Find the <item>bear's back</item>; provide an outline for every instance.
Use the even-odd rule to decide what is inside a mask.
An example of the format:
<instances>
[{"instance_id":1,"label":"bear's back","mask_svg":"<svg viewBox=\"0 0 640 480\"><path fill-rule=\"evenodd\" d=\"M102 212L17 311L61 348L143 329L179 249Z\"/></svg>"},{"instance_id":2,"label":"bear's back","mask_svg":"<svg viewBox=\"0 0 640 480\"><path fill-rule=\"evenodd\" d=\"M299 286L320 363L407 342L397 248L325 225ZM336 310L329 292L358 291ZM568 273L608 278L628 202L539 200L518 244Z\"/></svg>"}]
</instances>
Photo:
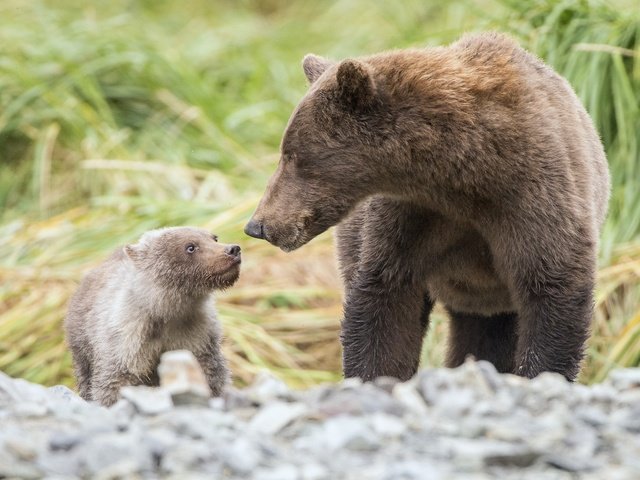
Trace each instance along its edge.
<instances>
[{"instance_id":1,"label":"bear's back","mask_svg":"<svg viewBox=\"0 0 640 480\"><path fill-rule=\"evenodd\" d=\"M564 174L571 179L577 198L577 208L589 210L588 214L594 219L593 226L595 233L600 229L605 219L610 189L610 183L606 157L600 138L589 115L568 81L537 57L523 49L511 37L492 32L465 36L450 47L453 53L461 56L462 60L479 79L480 83L495 84L507 95L518 96L517 107L521 113L518 121L534 134L539 134L537 145L542 150L548 142L558 142L564 154L559 160L566 163ZM584 203L584 199L592 199L591 203Z\"/></svg>"},{"instance_id":2,"label":"bear's back","mask_svg":"<svg viewBox=\"0 0 640 480\"><path fill-rule=\"evenodd\" d=\"M504 161L499 167L507 183L526 177L537 183L548 175L562 180L561 188L570 197L566 204L575 214L591 218L594 233L598 231L605 217L610 187L606 156L592 121L568 82L536 56L524 50L512 39L506 35L491 32L466 36L447 47L400 50L375 55L363 59L372 66L398 108L422 111L416 116L427 120L439 115L451 130L459 131L459 143L468 145L468 150L480 156L491 154L481 150L488 145L500 151ZM473 135L464 140L465 131L474 131Z\"/></svg>"}]
</instances>

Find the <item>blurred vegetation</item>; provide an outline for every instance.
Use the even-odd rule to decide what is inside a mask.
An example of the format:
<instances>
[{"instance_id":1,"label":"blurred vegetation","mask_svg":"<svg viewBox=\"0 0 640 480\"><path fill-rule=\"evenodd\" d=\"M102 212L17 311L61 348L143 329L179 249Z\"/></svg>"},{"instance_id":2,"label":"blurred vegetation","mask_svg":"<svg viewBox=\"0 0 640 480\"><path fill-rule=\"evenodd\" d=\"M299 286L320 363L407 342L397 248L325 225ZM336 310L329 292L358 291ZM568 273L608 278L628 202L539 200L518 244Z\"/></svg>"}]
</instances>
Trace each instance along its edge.
<instances>
[{"instance_id":1,"label":"blurred vegetation","mask_svg":"<svg viewBox=\"0 0 640 480\"><path fill-rule=\"evenodd\" d=\"M242 235L242 227L254 208L278 159L278 145L289 114L307 89L299 61L309 51L337 59L394 48L440 44L455 40L461 32L491 28L509 31L568 78L593 116L607 148L614 182L610 216L602 239L602 261L593 336L582 380L598 380L614 365L640 365L640 146L640 13L626 0L608 4L584 0L405 1L401 3L358 0L313 2L274 0L215 1L121 0L106 2L4 0L0 5L3 52L0 63L0 370L44 384L74 384L61 326L67 301L84 272L104 259L117 246L135 240L143 231L160 226L190 224L212 229L226 242L241 242L244 253L243 273L238 285L218 298L227 340L225 348L238 383L248 382L259 369L268 368L296 387L340 378L339 320L341 315L341 288L335 266L331 234L324 234L300 251L288 254ZM423 364L440 364L447 327L438 309L424 348Z\"/></svg>"}]
</instances>

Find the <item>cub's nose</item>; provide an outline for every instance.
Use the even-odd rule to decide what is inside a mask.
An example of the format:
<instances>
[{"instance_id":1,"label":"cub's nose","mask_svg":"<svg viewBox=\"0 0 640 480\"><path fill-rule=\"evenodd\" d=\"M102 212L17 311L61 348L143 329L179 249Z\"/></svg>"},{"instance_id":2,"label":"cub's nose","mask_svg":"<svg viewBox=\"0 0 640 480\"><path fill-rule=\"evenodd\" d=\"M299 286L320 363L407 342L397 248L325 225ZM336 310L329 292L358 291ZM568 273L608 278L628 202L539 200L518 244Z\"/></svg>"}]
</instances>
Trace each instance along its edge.
<instances>
[{"instance_id":1,"label":"cub's nose","mask_svg":"<svg viewBox=\"0 0 640 480\"><path fill-rule=\"evenodd\" d=\"M244 229L245 234L252 237L259 239L264 239L264 228L262 223L258 222L253 219L251 219L246 225Z\"/></svg>"},{"instance_id":2,"label":"cub's nose","mask_svg":"<svg viewBox=\"0 0 640 480\"><path fill-rule=\"evenodd\" d=\"M238 245L230 245L225 247L225 253L233 257L237 257L239 256L241 251L241 247Z\"/></svg>"}]
</instances>

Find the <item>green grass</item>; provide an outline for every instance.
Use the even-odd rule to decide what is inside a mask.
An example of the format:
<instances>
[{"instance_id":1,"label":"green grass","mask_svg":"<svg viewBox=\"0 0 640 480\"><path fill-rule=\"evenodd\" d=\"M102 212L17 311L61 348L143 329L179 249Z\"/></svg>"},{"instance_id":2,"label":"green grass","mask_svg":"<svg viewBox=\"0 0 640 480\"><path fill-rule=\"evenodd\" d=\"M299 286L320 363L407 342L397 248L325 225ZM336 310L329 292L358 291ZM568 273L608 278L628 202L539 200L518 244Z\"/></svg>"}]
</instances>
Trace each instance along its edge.
<instances>
[{"instance_id":1,"label":"green grass","mask_svg":"<svg viewBox=\"0 0 640 480\"><path fill-rule=\"evenodd\" d=\"M584 379L602 379L611 367L621 365L640 365L640 250L637 245L640 229L640 146L638 136L640 132L640 12L635 1L606 2L591 0L566 0L560 1L540 0L497 0L505 8L490 22L520 38L525 45L543 58L568 79L592 116L606 149L612 177L612 191L608 217L601 239L601 270L597 303L597 310L587 364L583 374Z\"/></svg>"},{"instance_id":2,"label":"green grass","mask_svg":"<svg viewBox=\"0 0 640 480\"><path fill-rule=\"evenodd\" d=\"M61 328L66 302L85 271L105 258L114 247L135 240L143 231L165 225L196 224L213 230L225 241L242 243L245 259L240 283L220 297L219 306L227 338L225 349L238 383L248 382L260 368L270 369L296 387L340 377L339 319L341 314L341 288L334 261L331 235L323 235L301 251L287 255L242 234L242 227L252 212L277 161L279 141L289 115L307 88L300 64L303 55L312 52L336 59L398 47L442 44L456 39L462 31L492 27L510 31L569 78L595 119L607 148L614 182L611 215L605 229L596 321L583 380L600 379L611 366L640 364L640 241L639 153L637 142L640 117L639 17L634 9L609 7L587 1L532 1L434 2L410 0L404 2L364 1L287 2L283 0L225 1L125 1L101 2L4 0L0 5L3 52L0 68L0 370L46 384L73 382ZM423 364L439 364L447 325L439 309L425 343Z\"/></svg>"}]
</instances>

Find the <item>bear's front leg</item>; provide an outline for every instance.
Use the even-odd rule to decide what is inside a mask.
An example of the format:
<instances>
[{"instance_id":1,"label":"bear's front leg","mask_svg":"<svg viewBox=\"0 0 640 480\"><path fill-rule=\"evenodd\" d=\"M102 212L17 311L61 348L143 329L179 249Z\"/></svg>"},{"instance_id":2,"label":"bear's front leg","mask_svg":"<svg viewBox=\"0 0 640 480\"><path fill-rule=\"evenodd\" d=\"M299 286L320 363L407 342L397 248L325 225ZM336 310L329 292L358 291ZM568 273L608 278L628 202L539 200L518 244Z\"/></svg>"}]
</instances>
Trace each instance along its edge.
<instances>
[{"instance_id":1,"label":"bear's front leg","mask_svg":"<svg viewBox=\"0 0 640 480\"><path fill-rule=\"evenodd\" d=\"M399 287L387 288L381 284L374 286L354 288L347 296L345 304L341 338L343 349L343 365L345 377L359 377L366 381L382 376L392 376L404 381L412 377L418 368L422 343L432 305L431 300L416 288Z\"/></svg>"},{"instance_id":2,"label":"bear's front leg","mask_svg":"<svg viewBox=\"0 0 640 480\"><path fill-rule=\"evenodd\" d=\"M374 197L358 214L357 223L351 224L338 235L341 263L345 284L344 318L342 324L343 365L345 377L359 377L366 381L381 376L392 376L405 381L413 376L418 367L423 337L425 333L432 304L423 284L423 269L422 262L425 233L429 223L429 213L411 204ZM344 231L351 232L350 238L360 238L362 243L345 241ZM352 261L344 262L348 255L353 255Z\"/></svg>"},{"instance_id":3,"label":"bear's front leg","mask_svg":"<svg viewBox=\"0 0 640 480\"><path fill-rule=\"evenodd\" d=\"M534 228L530 224L528 228L520 228L514 232L546 232L546 235L512 236L503 247L505 255L501 257L504 271L509 270L510 291L518 309L517 342L515 374L531 378L545 371L561 373L570 381L575 380L579 372L586 342L589 338L593 309L593 292L595 281L596 255L596 245L588 228L580 225L542 226Z\"/></svg>"},{"instance_id":4,"label":"bear's front leg","mask_svg":"<svg viewBox=\"0 0 640 480\"><path fill-rule=\"evenodd\" d=\"M590 326L593 313L593 283L569 278L562 279L554 278L531 285L523 294L523 300L518 322L518 344L516 358L516 374L532 378L545 371L557 372L563 375L570 381L574 381L579 373L586 343L590 334ZM567 272L566 276L571 277L571 273Z\"/></svg>"}]
</instances>

